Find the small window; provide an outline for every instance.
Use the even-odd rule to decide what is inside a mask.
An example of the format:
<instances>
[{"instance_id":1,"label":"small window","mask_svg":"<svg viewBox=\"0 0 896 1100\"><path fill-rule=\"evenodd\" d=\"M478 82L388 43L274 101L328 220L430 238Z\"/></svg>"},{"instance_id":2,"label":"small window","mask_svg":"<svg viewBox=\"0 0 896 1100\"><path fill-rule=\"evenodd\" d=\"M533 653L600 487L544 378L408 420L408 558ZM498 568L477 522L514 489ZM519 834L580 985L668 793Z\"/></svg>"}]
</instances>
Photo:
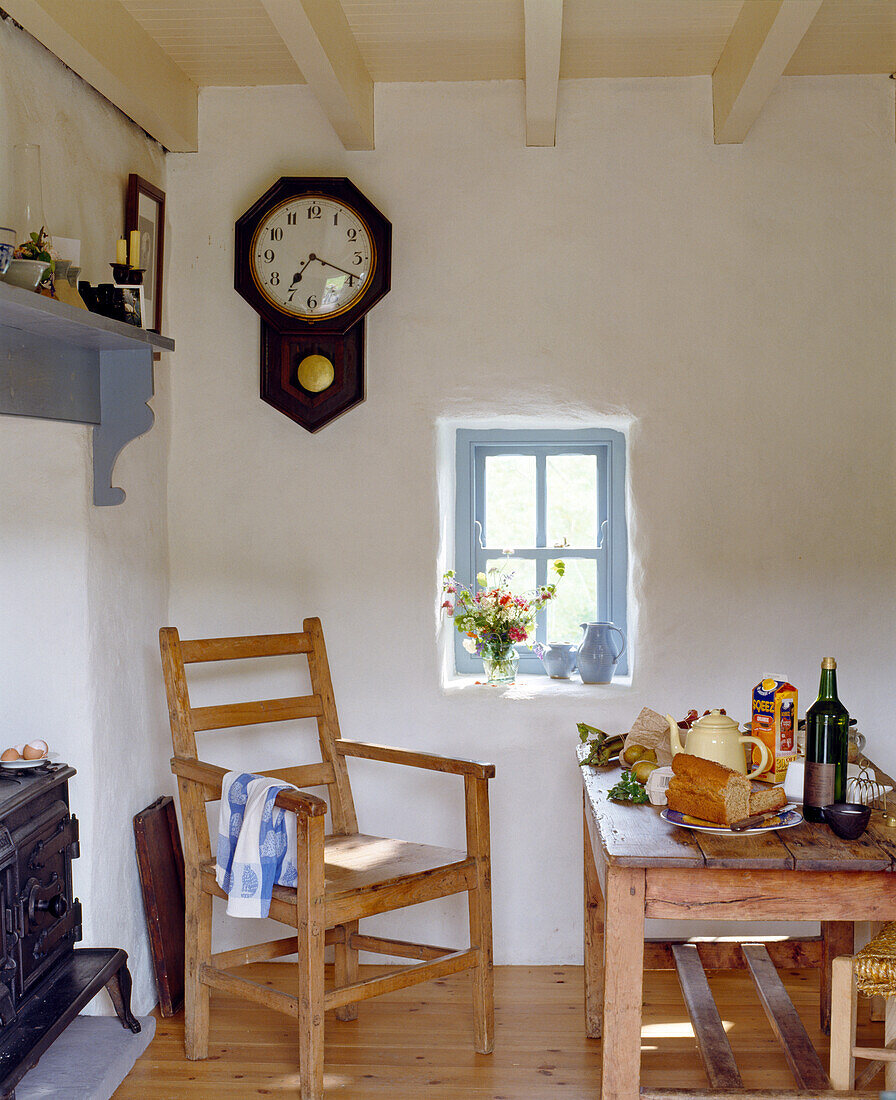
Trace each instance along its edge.
<instances>
[{"instance_id":1,"label":"small window","mask_svg":"<svg viewBox=\"0 0 896 1100\"><path fill-rule=\"evenodd\" d=\"M512 588L527 592L556 579L551 566L557 558L565 562L565 575L557 583L557 597L539 614L535 642L579 642L583 621L612 621L626 633L627 541L625 515L625 441L621 432L607 429L555 431L457 430L456 569L458 581L475 587L477 575L499 566L513 573ZM468 653L455 630L456 665L458 672L482 673L482 659ZM544 674L542 662L526 645L519 646L521 672ZM629 671L625 653L615 671L620 675Z\"/></svg>"}]
</instances>

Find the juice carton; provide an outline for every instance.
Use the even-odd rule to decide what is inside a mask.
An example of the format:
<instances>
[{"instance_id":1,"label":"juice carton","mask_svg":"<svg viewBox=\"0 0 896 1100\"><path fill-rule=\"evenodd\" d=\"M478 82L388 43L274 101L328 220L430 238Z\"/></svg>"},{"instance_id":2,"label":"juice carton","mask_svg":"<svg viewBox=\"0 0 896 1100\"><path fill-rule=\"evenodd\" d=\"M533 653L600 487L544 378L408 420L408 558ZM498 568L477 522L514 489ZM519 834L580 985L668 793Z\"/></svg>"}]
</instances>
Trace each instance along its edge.
<instances>
[{"instance_id":1,"label":"juice carton","mask_svg":"<svg viewBox=\"0 0 896 1100\"><path fill-rule=\"evenodd\" d=\"M790 683L780 679L766 678L753 688L752 701L752 734L764 743L768 749L770 760L767 769L755 778L774 783L783 783L789 763L797 757L797 689ZM754 745L751 749L753 765L758 765L761 757L759 749Z\"/></svg>"}]
</instances>

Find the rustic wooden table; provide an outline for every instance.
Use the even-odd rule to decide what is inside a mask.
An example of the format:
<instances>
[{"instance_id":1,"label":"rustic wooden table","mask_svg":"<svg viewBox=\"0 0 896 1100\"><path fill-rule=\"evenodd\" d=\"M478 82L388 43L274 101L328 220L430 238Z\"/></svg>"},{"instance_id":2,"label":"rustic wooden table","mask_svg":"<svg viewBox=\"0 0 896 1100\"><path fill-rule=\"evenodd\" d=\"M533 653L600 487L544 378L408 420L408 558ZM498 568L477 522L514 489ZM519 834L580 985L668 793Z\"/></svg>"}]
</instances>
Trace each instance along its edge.
<instances>
[{"instance_id":1,"label":"rustic wooden table","mask_svg":"<svg viewBox=\"0 0 896 1100\"><path fill-rule=\"evenodd\" d=\"M749 969L764 1009L784 1051L798 1087L794 1091L773 1093L742 1090L742 1098L773 1095L783 1097L833 1096L825 1071L778 979L775 968L819 968L821 1027L829 1029L831 963L834 957L853 952L853 922L896 920L896 832L876 818L858 841L841 841L824 825L805 823L788 829L732 837L692 831L666 823L654 807L613 802L605 794L619 779L619 768L599 770L584 765L585 933L586 1034L602 1038L601 1100L736 1096L743 1085L705 978L704 969ZM643 970L677 968L711 1088L639 1089ZM821 922L820 937L772 941L752 948L733 941L677 945L644 941L645 918Z\"/></svg>"}]
</instances>

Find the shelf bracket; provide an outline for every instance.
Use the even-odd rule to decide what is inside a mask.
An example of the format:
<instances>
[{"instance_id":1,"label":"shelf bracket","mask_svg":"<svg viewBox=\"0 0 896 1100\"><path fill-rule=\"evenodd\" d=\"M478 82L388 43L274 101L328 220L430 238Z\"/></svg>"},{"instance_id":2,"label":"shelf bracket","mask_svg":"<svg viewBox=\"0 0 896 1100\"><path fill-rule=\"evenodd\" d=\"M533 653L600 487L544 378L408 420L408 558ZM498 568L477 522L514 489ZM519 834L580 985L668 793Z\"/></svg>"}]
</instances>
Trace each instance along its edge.
<instances>
[{"instance_id":1,"label":"shelf bracket","mask_svg":"<svg viewBox=\"0 0 896 1100\"><path fill-rule=\"evenodd\" d=\"M98 506L113 506L123 503L126 495L123 489L112 485L113 468L119 454L127 444L150 429L154 421L154 414L148 403L154 392L152 351L148 349L101 351L99 365L101 421L93 430L93 456L94 504Z\"/></svg>"}]
</instances>

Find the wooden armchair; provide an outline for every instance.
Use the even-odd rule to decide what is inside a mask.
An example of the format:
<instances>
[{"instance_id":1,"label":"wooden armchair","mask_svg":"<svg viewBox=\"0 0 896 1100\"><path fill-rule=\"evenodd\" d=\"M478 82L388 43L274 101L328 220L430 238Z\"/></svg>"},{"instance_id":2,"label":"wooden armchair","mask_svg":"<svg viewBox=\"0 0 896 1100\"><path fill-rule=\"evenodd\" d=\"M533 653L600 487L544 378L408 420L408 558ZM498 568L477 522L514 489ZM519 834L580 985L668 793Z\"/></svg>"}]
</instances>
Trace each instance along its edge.
<instances>
[{"instance_id":1,"label":"wooden armchair","mask_svg":"<svg viewBox=\"0 0 896 1100\"><path fill-rule=\"evenodd\" d=\"M303 1100L323 1098L324 1012L332 1009L339 1020L355 1019L359 1000L464 970L473 970L474 1048L481 1053L491 1053L494 1029L488 788L494 765L342 740L320 620L305 619L302 633L182 641L172 626L159 631L175 756L170 765L177 776L183 820L186 882L185 1045L187 1059L204 1059L208 1056L209 990L215 988L262 1003L297 1018L300 1086ZM261 773L304 787L327 785L333 834L324 836L326 801L303 791L280 791L275 803L296 815L299 881L296 888L274 887L269 916L296 929L287 938L213 955L211 948L212 896L226 896L217 885L205 805L220 798L225 769L198 760L195 732L309 718L315 718L322 759L313 763ZM345 758L356 757L462 775L465 787L467 852L359 834ZM295 654L307 656L313 694L309 696L191 708L185 669L186 664ZM462 892L469 894L470 948L458 950L360 934L359 918ZM229 968L291 954L298 952L296 996L287 995L228 972ZM358 981L359 949L418 961L378 977ZM335 989L324 991L324 947L335 945Z\"/></svg>"}]
</instances>

